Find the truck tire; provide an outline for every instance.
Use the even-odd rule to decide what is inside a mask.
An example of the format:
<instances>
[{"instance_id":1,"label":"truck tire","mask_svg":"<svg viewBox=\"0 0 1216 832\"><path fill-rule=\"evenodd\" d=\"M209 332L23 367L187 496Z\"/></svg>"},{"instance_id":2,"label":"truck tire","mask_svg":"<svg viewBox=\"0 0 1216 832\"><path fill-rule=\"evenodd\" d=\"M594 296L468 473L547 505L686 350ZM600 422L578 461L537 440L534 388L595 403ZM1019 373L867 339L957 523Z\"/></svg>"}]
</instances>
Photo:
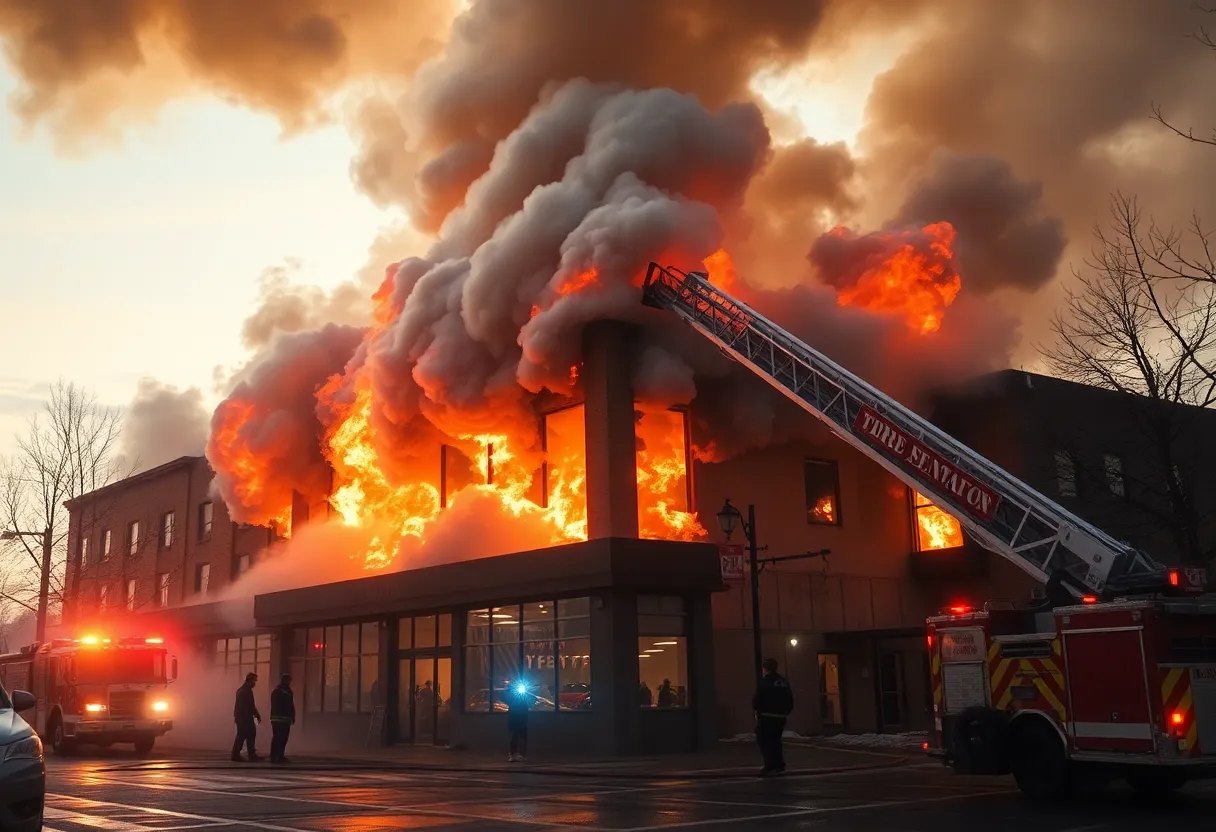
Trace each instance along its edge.
<instances>
[{"instance_id":1,"label":"truck tire","mask_svg":"<svg viewBox=\"0 0 1216 832\"><path fill-rule=\"evenodd\" d=\"M155 744L155 737L142 737L134 742L134 747L137 753L144 754L151 752Z\"/></svg>"},{"instance_id":2,"label":"truck tire","mask_svg":"<svg viewBox=\"0 0 1216 832\"><path fill-rule=\"evenodd\" d=\"M1187 783L1189 778L1183 773L1167 770L1149 770L1127 774L1125 778L1127 782L1137 793L1146 797L1155 798L1163 797L1179 789Z\"/></svg>"},{"instance_id":3,"label":"truck tire","mask_svg":"<svg viewBox=\"0 0 1216 832\"><path fill-rule=\"evenodd\" d=\"M1023 725L1015 726L1010 741L1010 768L1019 788L1025 796L1033 800L1050 801L1063 799L1070 794L1073 783L1071 764L1067 757L1065 748L1056 731L1041 718L1028 718Z\"/></svg>"},{"instance_id":4,"label":"truck tire","mask_svg":"<svg viewBox=\"0 0 1216 832\"><path fill-rule=\"evenodd\" d=\"M51 717L50 723L48 727L48 732L51 748L57 756L69 756L75 751L76 745L75 741L66 737L64 731L62 719L57 715Z\"/></svg>"}]
</instances>

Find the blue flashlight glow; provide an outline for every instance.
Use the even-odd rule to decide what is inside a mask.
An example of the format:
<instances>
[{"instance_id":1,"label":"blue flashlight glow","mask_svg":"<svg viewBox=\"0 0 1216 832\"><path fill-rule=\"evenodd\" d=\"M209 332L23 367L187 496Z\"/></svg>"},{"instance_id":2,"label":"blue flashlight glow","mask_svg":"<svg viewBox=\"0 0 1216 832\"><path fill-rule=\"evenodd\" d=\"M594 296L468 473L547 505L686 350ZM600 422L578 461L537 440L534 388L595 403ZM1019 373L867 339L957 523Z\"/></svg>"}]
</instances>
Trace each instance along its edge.
<instances>
[{"instance_id":1,"label":"blue flashlight glow","mask_svg":"<svg viewBox=\"0 0 1216 832\"><path fill-rule=\"evenodd\" d=\"M522 695L527 693L527 685L521 683L516 686L516 690L518 694Z\"/></svg>"}]
</instances>

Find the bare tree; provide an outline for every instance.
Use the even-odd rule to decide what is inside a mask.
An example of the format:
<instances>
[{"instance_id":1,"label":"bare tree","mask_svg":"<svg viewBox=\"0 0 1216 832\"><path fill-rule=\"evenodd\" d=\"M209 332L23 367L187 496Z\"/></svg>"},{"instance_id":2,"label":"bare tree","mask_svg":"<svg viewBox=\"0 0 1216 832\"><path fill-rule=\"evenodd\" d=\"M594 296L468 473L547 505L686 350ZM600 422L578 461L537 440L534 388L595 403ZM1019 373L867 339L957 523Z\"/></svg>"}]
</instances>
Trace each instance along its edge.
<instances>
[{"instance_id":1,"label":"bare tree","mask_svg":"<svg viewBox=\"0 0 1216 832\"><path fill-rule=\"evenodd\" d=\"M1152 108L1154 116L1160 123L1179 136L1195 143L1216 146L1216 127L1211 128L1211 136L1206 138L1196 135L1193 128L1182 128L1166 118L1160 104L1154 104ZM1205 26L1201 24L1189 35L1210 51L1216 54L1216 36ZM1216 8L1195 4L1196 9L1205 14L1216 15Z\"/></svg>"},{"instance_id":2,"label":"bare tree","mask_svg":"<svg viewBox=\"0 0 1216 832\"><path fill-rule=\"evenodd\" d=\"M1094 230L1096 244L1083 272L1076 274L1076 285L1066 290L1065 302L1052 319L1054 343L1040 349L1056 376L1126 394L1126 417L1153 461L1146 475L1124 472L1131 510L1123 519L1127 528L1167 529L1183 559L1200 564L1212 558L1216 548L1194 496L1193 483L1207 474L1194 470L1193 444L1200 410L1216 403L1216 272L1206 235L1197 220L1187 235L1161 229L1145 219L1135 199L1116 194L1111 200L1111 224ZM1083 454L1072 453L1078 480L1105 487L1109 473L1099 465L1086 470ZM1065 449L1071 438L1057 437Z\"/></svg>"},{"instance_id":3,"label":"bare tree","mask_svg":"<svg viewBox=\"0 0 1216 832\"><path fill-rule=\"evenodd\" d=\"M42 413L32 418L26 435L18 438L16 453L0 462L0 530L10 532L9 540L0 544L0 600L39 615L39 634L44 633L46 614L62 610L64 600L65 568L68 560L69 513L64 505L67 501L103 487L131 473L117 453L121 426L121 413L116 409L102 406L92 394L74 384L60 381L53 385ZM49 558L44 558L44 543L49 543Z\"/></svg>"}]
</instances>

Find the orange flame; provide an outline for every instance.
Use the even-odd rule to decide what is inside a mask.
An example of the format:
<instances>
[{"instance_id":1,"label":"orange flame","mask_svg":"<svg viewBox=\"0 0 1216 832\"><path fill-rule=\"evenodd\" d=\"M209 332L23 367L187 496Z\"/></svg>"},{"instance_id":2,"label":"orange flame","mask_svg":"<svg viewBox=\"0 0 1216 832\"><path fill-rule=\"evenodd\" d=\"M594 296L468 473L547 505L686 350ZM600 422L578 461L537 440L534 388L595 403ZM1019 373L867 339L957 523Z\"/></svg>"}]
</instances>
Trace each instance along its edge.
<instances>
[{"instance_id":1,"label":"orange flame","mask_svg":"<svg viewBox=\"0 0 1216 832\"><path fill-rule=\"evenodd\" d=\"M687 469L687 449L684 413L667 410L644 410L636 423L638 446L636 457L639 513L639 536L645 538L693 541L704 539L707 534L694 512L690 511Z\"/></svg>"},{"instance_id":2,"label":"orange flame","mask_svg":"<svg viewBox=\"0 0 1216 832\"><path fill-rule=\"evenodd\" d=\"M838 289L837 304L854 306L877 312L902 315L912 331L925 336L940 329L945 310L954 302L961 288L961 278L953 265L954 255L952 248L957 233L949 222L940 222L923 227L922 231L929 239L929 251L924 251L909 243L899 244L881 264L866 269L852 285ZM828 233L843 237L849 233L845 228L837 228ZM882 234L882 238L894 242L899 238L892 234Z\"/></svg>"},{"instance_id":3,"label":"orange flame","mask_svg":"<svg viewBox=\"0 0 1216 832\"><path fill-rule=\"evenodd\" d=\"M957 519L918 493L914 493L914 502L918 533L918 550L923 551L958 547L965 544L961 525Z\"/></svg>"},{"instance_id":4,"label":"orange flame","mask_svg":"<svg viewBox=\"0 0 1216 832\"><path fill-rule=\"evenodd\" d=\"M833 499L825 496L818 499L811 510L815 518L821 523L832 524L836 523L836 511Z\"/></svg>"},{"instance_id":5,"label":"orange flame","mask_svg":"<svg viewBox=\"0 0 1216 832\"><path fill-rule=\"evenodd\" d=\"M736 289L738 282L737 272L732 259L725 250L720 249L707 257L703 261L707 271L709 282L722 291L730 294Z\"/></svg>"}]
</instances>

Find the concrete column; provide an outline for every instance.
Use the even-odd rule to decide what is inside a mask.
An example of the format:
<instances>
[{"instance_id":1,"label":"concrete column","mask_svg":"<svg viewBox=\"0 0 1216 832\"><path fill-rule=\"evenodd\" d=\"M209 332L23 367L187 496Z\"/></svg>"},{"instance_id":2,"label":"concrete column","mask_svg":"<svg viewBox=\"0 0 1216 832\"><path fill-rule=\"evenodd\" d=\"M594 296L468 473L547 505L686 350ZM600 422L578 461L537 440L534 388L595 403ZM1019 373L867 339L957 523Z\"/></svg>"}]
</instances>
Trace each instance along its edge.
<instances>
[{"instance_id":1,"label":"concrete column","mask_svg":"<svg viewBox=\"0 0 1216 832\"><path fill-rule=\"evenodd\" d=\"M631 381L632 363L630 326L616 321L597 321L585 328L583 339L583 373L587 484L588 535L590 539L610 537L638 538L638 514L633 390Z\"/></svg>"}]
</instances>

